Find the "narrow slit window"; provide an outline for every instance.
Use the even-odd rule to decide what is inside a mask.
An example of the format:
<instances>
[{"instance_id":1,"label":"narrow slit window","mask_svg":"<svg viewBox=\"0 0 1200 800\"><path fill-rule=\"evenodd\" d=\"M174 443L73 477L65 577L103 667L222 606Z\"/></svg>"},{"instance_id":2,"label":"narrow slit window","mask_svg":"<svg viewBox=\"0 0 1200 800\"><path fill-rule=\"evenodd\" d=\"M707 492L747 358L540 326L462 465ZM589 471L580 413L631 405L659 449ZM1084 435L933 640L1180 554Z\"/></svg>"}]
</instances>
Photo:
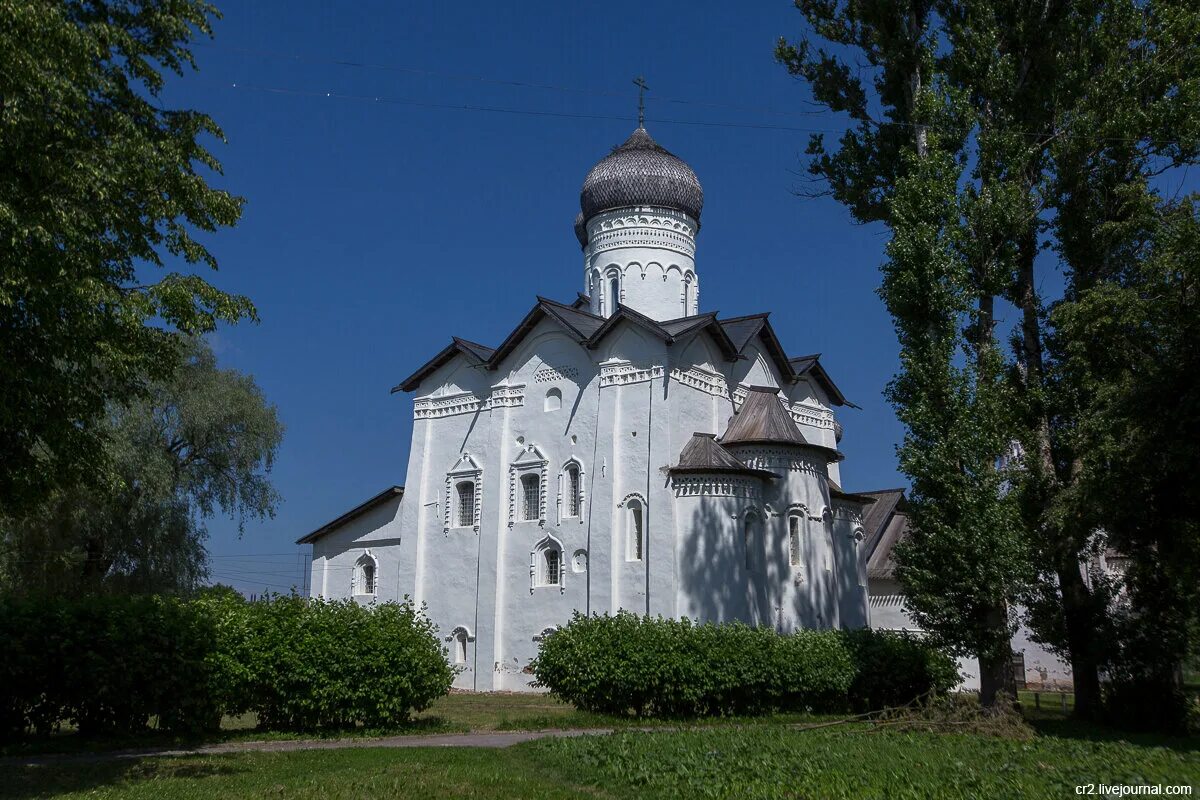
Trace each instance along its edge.
<instances>
[{"instance_id":1,"label":"narrow slit window","mask_svg":"<svg viewBox=\"0 0 1200 800\"><path fill-rule=\"evenodd\" d=\"M572 465L566 469L566 488L567 492L566 513L566 517L578 517L580 514L580 475L578 466Z\"/></svg>"},{"instance_id":2,"label":"narrow slit window","mask_svg":"<svg viewBox=\"0 0 1200 800\"><path fill-rule=\"evenodd\" d=\"M620 285L619 278L615 276L610 279L609 286L609 291L611 307L611 311L614 312L620 308Z\"/></svg>"},{"instance_id":3,"label":"narrow slit window","mask_svg":"<svg viewBox=\"0 0 1200 800\"><path fill-rule=\"evenodd\" d=\"M800 547L801 543L800 524L799 516L789 516L789 559L792 566L800 566L801 562L801 554Z\"/></svg>"},{"instance_id":4,"label":"narrow slit window","mask_svg":"<svg viewBox=\"0 0 1200 800\"><path fill-rule=\"evenodd\" d=\"M538 476L534 474L527 474L521 478L522 500L522 521L529 521L540 519L540 481Z\"/></svg>"},{"instance_id":5,"label":"narrow slit window","mask_svg":"<svg viewBox=\"0 0 1200 800\"><path fill-rule=\"evenodd\" d=\"M459 629L455 634L454 638L455 644L455 662L459 664L465 664L467 661L467 652L468 636L465 630Z\"/></svg>"},{"instance_id":6,"label":"narrow slit window","mask_svg":"<svg viewBox=\"0 0 1200 800\"><path fill-rule=\"evenodd\" d=\"M761 550L761 538L760 534L761 522L757 514L750 514L746 517L744 529L745 567L747 572L756 572Z\"/></svg>"},{"instance_id":7,"label":"narrow slit window","mask_svg":"<svg viewBox=\"0 0 1200 800\"><path fill-rule=\"evenodd\" d=\"M627 559L631 561L641 561L643 557L644 515L644 510L640 502L634 500L629 503L628 520L628 530Z\"/></svg>"}]
</instances>

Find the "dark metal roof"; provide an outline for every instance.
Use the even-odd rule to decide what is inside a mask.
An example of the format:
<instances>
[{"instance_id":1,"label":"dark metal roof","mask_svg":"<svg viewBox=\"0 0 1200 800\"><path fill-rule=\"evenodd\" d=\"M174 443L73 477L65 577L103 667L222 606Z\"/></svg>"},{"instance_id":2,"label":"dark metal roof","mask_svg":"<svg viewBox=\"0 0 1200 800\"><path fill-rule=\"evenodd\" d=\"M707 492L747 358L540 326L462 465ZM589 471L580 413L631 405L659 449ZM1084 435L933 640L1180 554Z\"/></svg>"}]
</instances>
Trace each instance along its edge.
<instances>
[{"instance_id":1,"label":"dark metal roof","mask_svg":"<svg viewBox=\"0 0 1200 800\"><path fill-rule=\"evenodd\" d=\"M762 313L747 316L725 319L720 323L740 354L767 322L768 314Z\"/></svg>"},{"instance_id":2,"label":"dark metal roof","mask_svg":"<svg viewBox=\"0 0 1200 800\"><path fill-rule=\"evenodd\" d=\"M472 365L494 370L540 321L547 318L557 323L583 346L593 348L623 321L630 322L658 337L670 345L703 331L709 334L727 359L735 360L757 335L762 341L767 354L778 369L783 382L790 383L808 374L822 386L834 404L855 406L845 399L821 366L816 355L787 359L765 313L720 320L714 312L662 321L657 321L624 305L607 318L586 311L590 299L580 293L574 302L569 305L538 296L535 306L496 349L457 337L432 359L392 389L393 392L414 390L427 377L461 352Z\"/></svg>"},{"instance_id":3,"label":"dark metal roof","mask_svg":"<svg viewBox=\"0 0 1200 800\"><path fill-rule=\"evenodd\" d=\"M855 409L860 407L847 400L832 380L819 361L820 353L805 356L790 358L789 363L797 377L803 377L810 374L813 379L819 384L826 393L833 404L838 405L845 405Z\"/></svg>"},{"instance_id":4,"label":"dark metal roof","mask_svg":"<svg viewBox=\"0 0 1200 800\"><path fill-rule=\"evenodd\" d=\"M891 555L895 546L906 534L908 521L903 489L891 489L861 493L865 496L876 500L864 511L863 524L865 536L861 551L865 555L868 578L891 578L894 573L894 561Z\"/></svg>"},{"instance_id":5,"label":"dark metal roof","mask_svg":"<svg viewBox=\"0 0 1200 800\"><path fill-rule=\"evenodd\" d=\"M325 535L367 512L386 501L394 497L402 497L404 492L404 486L393 485L342 515L308 534L296 540L296 544L308 544Z\"/></svg>"},{"instance_id":6,"label":"dark metal roof","mask_svg":"<svg viewBox=\"0 0 1200 800\"><path fill-rule=\"evenodd\" d=\"M767 387L750 387L745 400L720 439L722 445L754 442L802 445L809 445L778 396L778 389Z\"/></svg>"},{"instance_id":7,"label":"dark metal roof","mask_svg":"<svg viewBox=\"0 0 1200 800\"><path fill-rule=\"evenodd\" d=\"M669 469L674 473L730 473L745 474L765 478L776 478L775 474L768 471L748 467L716 442L715 434L696 432L692 436L680 454L679 463Z\"/></svg>"},{"instance_id":8,"label":"dark metal roof","mask_svg":"<svg viewBox=\"0 0 1200 800\"><path fill-rule=\"evenodd\" d=\"M640 206L657 206L675 209L687 214L699 224L703 203L703 189L693 170L683 161L656 143L645 129L639 126L626 141L593 167L585 178L580 195L581 216L576 219L576 233L582 245L586 243L586 221L600 212L617 208Z\"/></svg>"}]
</instances>

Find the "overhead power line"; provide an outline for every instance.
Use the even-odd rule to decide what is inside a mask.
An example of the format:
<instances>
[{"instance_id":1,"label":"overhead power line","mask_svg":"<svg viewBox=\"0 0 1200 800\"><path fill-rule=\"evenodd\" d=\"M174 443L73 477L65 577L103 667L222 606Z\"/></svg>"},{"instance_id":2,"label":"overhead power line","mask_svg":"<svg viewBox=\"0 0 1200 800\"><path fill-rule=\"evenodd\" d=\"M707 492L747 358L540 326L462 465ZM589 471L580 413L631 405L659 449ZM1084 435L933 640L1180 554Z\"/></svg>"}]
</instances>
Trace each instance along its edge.
<instances>
[{"instance_id":1,"label":"overhead power line","mask_svg":"<svg viewBox=\"0 0 1200 800\"><path fill-rule=\"evenodd\" d=\"M316 56L255 48L196 42L197 46L223 51L305 63L320 64L358 69L400 73L501 86L562 92L572 94L631 99L637 95L632 92L570 86L560 84L500 78L479 75L439 71L426 68ZM821 116L828 112L822 108L811 111L791 110L653 95L654 102L784 116ZM809 101L801 101L811 105L818 105Z\"/></svg>"}]
</instances>

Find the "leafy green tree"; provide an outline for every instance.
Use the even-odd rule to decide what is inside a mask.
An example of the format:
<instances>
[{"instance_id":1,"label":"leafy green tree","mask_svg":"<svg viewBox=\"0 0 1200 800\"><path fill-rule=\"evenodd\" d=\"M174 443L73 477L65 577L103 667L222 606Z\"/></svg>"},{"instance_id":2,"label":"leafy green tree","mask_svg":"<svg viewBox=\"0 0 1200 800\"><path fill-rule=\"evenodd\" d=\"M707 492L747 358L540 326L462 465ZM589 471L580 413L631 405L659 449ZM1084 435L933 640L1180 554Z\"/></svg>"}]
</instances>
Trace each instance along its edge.
<instances>
[{"instance_id":1,"label":"leafy green tree","mask_svg":"<svg viewBox=\"0 0 1200 800\"><path fill-rule=\"evenodd\" d=\"M1037 629L1073 663L1079 713L1096 714L1100 698L1099 671L1111 642L1110 611L1116 586L1084 571L1092 563L1099 527L1112 527L1079 482L1085 415L1097 413L1082 369L1063 370L1058 361L1076 333L1047 326L1047 302L1040 294L1046 246L1056 252L1069 277L1065 304L1075 302L1099 281L1133 277L1162 204L1148 186L1158 172L1193 162L1197 140L1198 17L1194 5L1187 2L960 0L902 3L796 0L814 33L835 47L815 52L810 42L780 43L776 54L792 73L808 79L818 100L851 116L852 127L830 152L819 135L810 142L810 172L861 221L883 221L892 231L882 291L900 334L902 369L888 392L909 432L899 455L914 489L914 537L899 553L900 571L920 622L951 643L981 656L985 701L1002 675L1002 629L1011 625L1010 603L1032 599ZM922 182L912 164L927 168L933 134L964 169L955 186ZM955 111L948 120L919 116L921 88ZM963 610L989 606L991 654ZM1010 331L997 331L996 302L1014 306L1018 319ZM953 403L946 380L957 372L962 402ZM1004 460L1004 438L1020 446ZM1007 333L1011 357L997 346ZM936 304L938 286L951 292Z\"/></svg>"},{"instance_id":2,"label":"leafy green tree","mask_svg":"<svg viewBox=\"0 0 1200 800\"><path fill-rule=\"evenodd\" d=\"M195 65L188 47L198 35L210 36L215 9L203 0L58 0L52 1L0 0L0 264L0 495L0 513L16 513L46 497L54 487L104 469L102 438L109 429L102 418L110 402L125 402L172 370L176 356L170 329L196 335L256 313L247 298L226 294L190 271L150 277L169 258L216 269L216 261L196 235L236 224L243 200L208 184L221 167L204 140L224 138L211 118L193 110L165 108L161 97L166 72L180 74Z\"/></svg>"},{"instance_id":3,"label":"leafy green tree","mask_svg":"<svg viewBox=\"0 0 1200 800\"><path fill-rule=\"evenodd\" d=\"M813 31L837 50L816 49L808 42L780 42L775 53L791 72L808 80L817 100L850 116L852 125L831 153L820 134L809 141L810 173L861 222L882 221L891 231L881 293L893 317L900 344L901 370L886 391L907 431L899 452L902 470L911 478L913 538L899 549L900 573L918 623L956 653L980 658L982 699L989 705L1007 685L1013 615L1009 604L1031 578L1030 558L1014 495L1004 491L1005 475L996 466L1014 438L1016 400L993 331L993 306L998 287L996 256L984 254L998 235L983 226L998 226L986 160L975 169L982 188L973 194L959 192L966 168L967 134L975 124L971 96L954 85L937 53L941 32L932 2L836 2L796 0ZM857 56L873 68L870 85L849 64ZM870 110L877 105L885 119L877 121Z\"/></svg>"},{"instance_id":4,"label":"leafy green tree","mask_svg":"<svg viewBox=\"0 0 1200 800\"><path fill-rule=\"evenodd\" d=\"M219 512L244 519L272 517L279 498L268 477L284 430L275 411L251 377L217 367L213 352L200 340L188 340L175 373L169 379L152 383L146 395L127 406L112 406L105 422L106 459L112 466L111 483L88 482L57 490L50 500L21 517L6 521L2 529L4 577L10 591L26 593L75 594L98 592L189 592L207 577L206 522Z\"/></svg>"}]
</instances>

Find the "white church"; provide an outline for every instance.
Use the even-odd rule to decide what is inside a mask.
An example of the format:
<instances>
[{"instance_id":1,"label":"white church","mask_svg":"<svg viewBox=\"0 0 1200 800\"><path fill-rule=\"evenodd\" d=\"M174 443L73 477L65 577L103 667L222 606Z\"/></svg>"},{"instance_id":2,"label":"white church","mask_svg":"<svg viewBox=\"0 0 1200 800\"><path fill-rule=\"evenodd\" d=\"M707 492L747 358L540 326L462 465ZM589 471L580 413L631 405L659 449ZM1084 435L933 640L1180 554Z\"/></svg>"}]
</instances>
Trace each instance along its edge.
<instances>
[{"instance_id":1,"label":"white church","mask_svg":"<svg viewBox=\"0 0 1200 800\"><path fill-rule=\"evenodd\" d=\"M362 602L410 599L425 604L459 670L455 686L480 691L529 689L528 667L542 637L568 621L574 611L595 614L623 610L711 622L737 620L778 629L857 627L869 625L867 538L863 520L875 497L843 491L836 408L850 405L814 355L789 356L765 314L723 319L701 311L696 249L703 203L702 187L691 167L656 143L641 124L626 141L592 168L583 182L575 231L582 247L582 294L565 304L540 297L504 340L492 347L456 338L392 390L413 393L414 425L405 487L391 487L298 541L312 546L311 593L326 597L353 597Z\"/></svg>"}]
</instances>

